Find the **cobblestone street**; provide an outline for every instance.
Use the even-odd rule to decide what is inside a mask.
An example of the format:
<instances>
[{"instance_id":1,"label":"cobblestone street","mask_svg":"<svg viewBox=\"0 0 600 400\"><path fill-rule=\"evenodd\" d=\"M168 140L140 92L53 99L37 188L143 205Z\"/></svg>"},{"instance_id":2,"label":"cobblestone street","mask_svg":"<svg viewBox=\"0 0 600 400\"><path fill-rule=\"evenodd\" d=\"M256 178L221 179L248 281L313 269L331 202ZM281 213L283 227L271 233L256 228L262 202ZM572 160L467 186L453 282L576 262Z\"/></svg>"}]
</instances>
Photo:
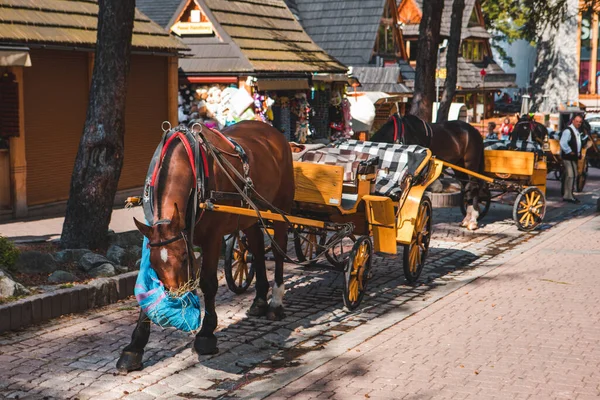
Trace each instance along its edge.
<instances>
[{"instance_id":1,"label":"cobblestone street","mask_svg":"<svg viewBox=\"0 0 600 400\"><path fill-rule=\"evenodd\" d=\"M407 285L402 273L402 253L390 258L375 257L372 279L361 307L351 314L344 310L342 300L343 275L323 262L307 269L287 264L285 305L287 317L278 323L244 315L254 296L253 287L241 296L228 291L222 275L217 299L219 355L198 357L190 349L192 334L153 326L144 357L144 370L118 376L115 366L121 350L128 343L138 315L137 303L132 299L86 313L60 318L45 324L0 336L0 395L10 398L35 398L124 399L241 397L252 398L376 398L451 398L490 398L502 391L504 397L523 398L533 394L540 398L560 397L569 398L600 395L598 343L598 315L593 306L598 303L598 292L592 292L600 277L592 267L598 265L598 217L581 232L577 228L591 219L599 184L591 180L581 207L551 203L542 229L532 233L519 232L510 218L512 206L495 204L481 229L472 233L456 226L461 217L457 209L434 210L434 231L427 264L418 285ZM568 235L560 250L574 249L569 268L554 261L556 253L542 246ZM519 276L517 268L530 268L536 284ZM512 331L512 324L498 324L509 319L532 324ZM519 391L514 382L522 378L537 385ZM527 346L527 337L549 343L533 349ZM492 298L502 295L516 299L495 305ZM541 314L555 308L557 315L548 320ZM556 197L556 182L550 182L549 195ZM498 354L497 359L488 360L489 350ZM594 245L582 240L595 234ZM532 251L535 257L517 265ZM577 293L564 290L581 285ZM553 297L552 308L544 302ZM575 304L584 302L580 313ZM544 359L560 353L561 358ZM585 346L594 349L584 355ZM531 358L520 356L536 352ZM523 367L532 373L526 377Z\"/></svg>"}]
</instances>

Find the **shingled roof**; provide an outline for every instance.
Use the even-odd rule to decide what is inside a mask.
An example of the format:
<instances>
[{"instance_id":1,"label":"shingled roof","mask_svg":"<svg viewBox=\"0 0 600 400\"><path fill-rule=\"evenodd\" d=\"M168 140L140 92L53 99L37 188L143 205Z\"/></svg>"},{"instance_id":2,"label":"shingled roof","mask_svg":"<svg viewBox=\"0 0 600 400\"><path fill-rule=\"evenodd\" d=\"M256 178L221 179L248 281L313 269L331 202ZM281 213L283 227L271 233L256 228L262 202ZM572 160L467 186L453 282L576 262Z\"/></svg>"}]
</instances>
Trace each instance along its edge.
<instances>
[{"instance_id":1,"label":"shingled roof","mask_svg":"<svg viewBox=\"0 0 600 400\"><path fill-rule=\"evenodd\" d=\"M483 63L478 63L465 61L461 56L458 59L457 89L460 91L470 91L476 89L481 89L484 87L488 90L502 89L512 87L517 87L516 82L516 75L505 73L499 65L492 61L485 69ZM443 52L440 58L440 68L446 68L446 58ZM486 72L485 78L482 80L480 72L484 68ZM441 80L442 86L445 80Z\"/></svg>"},{"instance_id":2,"label":"shingled roof","mask_svg":"<svg viewBox=\"0 0 600 400\"><path fill-rule=\"evenodd\" d=\"M346 73L347 67L334 59L313 42L288 8L283 0L194 0L212 24L216 34L215 36L184 36L181 40L191 48L193 56L180 60L180 66L187 74L228 73ZM177 5L174 0L140 0L139 7L156 21L167 21L165 27L170 28L190 3L190 0L178 0Z\"/></svg>"},{"instance_id":3,"label":"shingled roof","mask_svg":"<svg viewBox=\"0 0 600 400\"><path fill-rule=\"evenodd\" d=\"M353 75L358 79L361 84L361 91L372 92L398 93L403 94L411 93L411 90L403 84L398 82L401 71L399 66L391 67L359 66L361 67L353 67Z\"/></svg>"},{"instance_id":4,"label":"shingled roof","mask_svg":"<svg viewBox=\"0 0 600 400\"><path fill-rule=\"evenodd\" d=\"M305 30L315 42L331 55L346 65L359 66L368 65L371 59L386 0L295 0L294 2L300 15L300 20Z\"/></svg>"},{"instance_id":5,"label":"shingled roof","mask_svg":"<svg viewBox=\"0 0 600 400\"><path fill-rule=\"evenodd\" d=\"M476 0L465 0L465 8L463 13L462 34L461 33L462 38L476 37L479 38L488 39L492 36L486 31L484 27L478 26L469 27L469 21L473 12L475 12L475 8ZM452 12L453 0L445 0L442 18L440 33L443 37L449 37L450 33L451 18ZM404 36L419 36L419 24L405 24L402 29ZM417 6L422 10L422 0L402 0L405 1L414 1Z\"/></svg>"},{"instance_id":6,"label":"shingled roof","mask_svg":"<svg viewBox=\"0 0 600 400\"><path fill-rule=\"evenodd\" d=\"M52 0L0 0L0 43L4 44L33 45L55 45L68 47L91 48L95 47L97 39L97 28L98 6L97 1L71 0L60 1ZM188 49L183 43L169 34L162 28L140 12L136 10L134 23L132 43L132 50L157 51L174 53Z\"/></svg>"}]
</instances>

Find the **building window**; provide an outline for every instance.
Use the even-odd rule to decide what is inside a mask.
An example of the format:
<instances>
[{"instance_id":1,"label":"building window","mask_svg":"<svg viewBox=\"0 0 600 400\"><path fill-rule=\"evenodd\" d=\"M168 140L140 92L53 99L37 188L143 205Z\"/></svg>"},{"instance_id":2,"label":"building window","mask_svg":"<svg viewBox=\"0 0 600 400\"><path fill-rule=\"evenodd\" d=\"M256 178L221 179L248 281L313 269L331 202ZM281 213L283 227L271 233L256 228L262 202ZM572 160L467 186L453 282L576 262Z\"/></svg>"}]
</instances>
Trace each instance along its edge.
<instances>
[{"instance_id":1,"label":"building window","mask_svg":"<svg viewBox=\"0 0 600 400\"><path fill-rule=\"evenodd\" d=\"M409 61L416 61L417 59L418 41L416 40L411 40L406 42L406 47L409 57Z\"/></svg>"},{"instance_id":2,"label":"building window","mask_svg":"<svg viewBox=\"0 0 600 400\"><path fill-rule=\"evenodd\" d=\"M483 41L464 41L462 45L462 57L467 61L481 62L487 54L486 48Z\"/></svg>"}]
</instances>

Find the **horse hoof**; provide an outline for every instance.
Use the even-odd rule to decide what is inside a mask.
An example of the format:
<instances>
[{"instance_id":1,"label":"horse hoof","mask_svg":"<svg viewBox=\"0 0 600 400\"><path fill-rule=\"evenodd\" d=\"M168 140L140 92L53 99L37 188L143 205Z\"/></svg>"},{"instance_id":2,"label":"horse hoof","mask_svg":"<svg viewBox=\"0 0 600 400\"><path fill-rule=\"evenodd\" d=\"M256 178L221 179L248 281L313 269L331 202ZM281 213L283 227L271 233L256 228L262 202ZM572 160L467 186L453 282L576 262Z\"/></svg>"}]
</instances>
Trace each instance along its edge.
<instances>
[{"instance_id":1,"label":"horse hoof","mask_svg":"<svg viewBox=\"0 0 600 400\"><path fill-rule=\"evenodd\" d=\"M285 314L284 311L283 306L279 306L274 308L270 307L266 315L268 320L275 321L279 321L285 318Z\"/></svg>"},{"instance_id":2,"label":"horse hoof","mask_svg":"<svg viewBox=\"0 0 600 400\"><path fill-rule=\"evenodd\" d=\"M474 222L473 222L469 223L469 224L467 228L468 230L473 231L478 229L478 224Z\"/></svg>"},{"instance_id":3,"label":"horse hoof","mask_svg":"<svg viewBox=\"0 0 600 400\"><path fill-rule=\"evenodd\" d=\"M255 300L247 312L247 315L250 316L258 317L266 315L268 311L268 305L266 301L262 299L255 299Z\"/></svg>"},{"instance_id":4,"label":"horse hoof","mask_svg":"<svg viewBox=\"0 0 600 400\"><path fill-rule=\"evenodd\" d=\"M194 341L193 350L196 354L201 355L208 355L217 354L219 351L217 345L217 339L214 335L206 337L202 336L197 336Z\"/></svg>"},{"instance_id":5,"label":"horse hoof","mask_svg":"<svg viewBox=\"0 0 600 400\"><path fill-rule=\"evenodd\" d=\"M116 367L118 372L123 375L133 371L141 370L143 367L142 361L143 355L143 351L139 353L128 351L123 351L117 363Z\"/></svg>"}]
</instances>

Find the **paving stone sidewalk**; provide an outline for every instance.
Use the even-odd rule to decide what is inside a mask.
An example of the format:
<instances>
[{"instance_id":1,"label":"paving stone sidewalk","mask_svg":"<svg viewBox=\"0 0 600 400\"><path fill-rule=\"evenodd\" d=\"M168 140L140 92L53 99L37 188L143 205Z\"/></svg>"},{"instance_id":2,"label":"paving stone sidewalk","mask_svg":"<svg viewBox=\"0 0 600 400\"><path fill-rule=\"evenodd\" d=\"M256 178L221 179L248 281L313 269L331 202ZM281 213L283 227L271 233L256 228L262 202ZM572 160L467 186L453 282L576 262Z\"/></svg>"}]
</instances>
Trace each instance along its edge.
<instances>
[{"instance_id":1,"label":"paving stone sidewalk","mask_svg":"<svg viewBox=\"0 0 600 400\"><path fill-rule=\"evenodd\" d=\"M271 395L269 399L446 399L596 399L600 397L600 308L600 215L568 221L547 240L405 320L335 358ZM261 392L246 389L245 395ZM270 385L269 380L262 383L263 387ZM275 373L270 379L278 380Z\"/></svg>"},{"instance_id":2,"label":"paving stone sidewalk","mask_svg":"<svg viewBox=\"0 0 600 400\"><path fill-rule=\"evenodd\" d=\"M342 274L323 263L307 269L287 264L285 305L288 316L281 322L269 322L262 318L250 318L245 315L255 291L238 296L228 292L222 278L217 298L219 322L219 355L199 359L190 351L191 335L171 329L153 328L144 358L145 370L122 376L116 374L115 365L121 349L127 344L138 315L138 307L133 299L79 315L65 317L15 333L0 335L0 397L16 398L141 399L168 398L210 398L240 396L256 397L251 390L255 384L268 389L266 396L279 389L285 381L276 379L276 372L304 368L306 373L357 346L418 311L425 309L473 278L486 272L484 266L501 259L509 249L524 251L540 237L552 236L564 220L586 211L589 207L556 207L541 231L531 234L517 231L506 206L497 206L481 230L473 233L456 227L461 218L457 210L434 210L434 235L430 245L430 255L419 285L407 285L402 273L402 257L376 257L367 295L359 309L352 313L342 310ZM414 348L421 336L414 334L402 350ZM306 364L306 356L320 362ZM441 335L446 327L438 326Z\"/></svg>"}]
</instances>

